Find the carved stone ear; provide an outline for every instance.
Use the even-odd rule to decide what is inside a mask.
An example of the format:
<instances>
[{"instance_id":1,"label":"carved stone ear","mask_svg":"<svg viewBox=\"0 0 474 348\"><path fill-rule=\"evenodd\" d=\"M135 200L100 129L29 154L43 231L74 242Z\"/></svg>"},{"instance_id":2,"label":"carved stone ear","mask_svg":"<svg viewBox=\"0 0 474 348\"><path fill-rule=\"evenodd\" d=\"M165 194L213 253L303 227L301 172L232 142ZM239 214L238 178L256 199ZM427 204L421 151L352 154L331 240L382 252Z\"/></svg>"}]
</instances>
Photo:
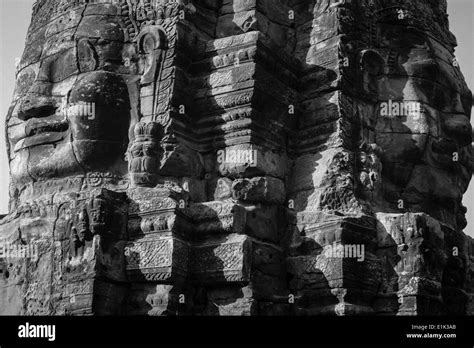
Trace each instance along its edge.
<instances>
[{"instance_id":1,"label":"carved stone ear","mask_svg":"<svg viewBox=\"0 0 474 348\"><path fill-rule=\"evenodd\" d=\"M360 53L360 69L362 73L362 82L364 91L368 93L375 94L377 91L377 77L383 74L385 65L384 60L379 53L373 50L365 50Z\"/></svg>"},{"instance_id":2,"label":"carved stone ear","mask_svg":"<svg viewBox=\"0 0 474 348\"><path fill-rule=\"evenodd\" d=\"M141 81L142 84L148 84L153 82L156 80L156 76L159 71L159 67L161 60L161 56L166 44L166 36L162 28L158 26L150 26L144 28L137 38L138 48L140 55L142 56L141 63L143 74Z\"/></svg>"},{"instance_id":3,"label":"carved stone ear","mask_svg":"<svg viewBox=\"0 0 474 348\"><path fill-rule=\"evenodd\" d=\"M83 72L90 72L96 70L99 65L99 60L98 55L93 45L89 40L85 39L80 39L77 44L78 56L80 71Z\"/></svg>"}]
</instances>

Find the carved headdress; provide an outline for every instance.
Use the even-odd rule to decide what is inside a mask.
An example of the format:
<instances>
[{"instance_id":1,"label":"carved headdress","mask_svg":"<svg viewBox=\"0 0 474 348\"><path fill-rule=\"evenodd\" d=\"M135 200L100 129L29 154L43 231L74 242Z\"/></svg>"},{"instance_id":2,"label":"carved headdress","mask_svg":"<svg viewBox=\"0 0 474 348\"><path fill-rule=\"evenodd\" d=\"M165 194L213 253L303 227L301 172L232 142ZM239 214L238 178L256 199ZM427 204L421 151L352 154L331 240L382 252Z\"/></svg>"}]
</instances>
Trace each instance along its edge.
<instances>
[{"instance_id":1,"label":"carved headdress","mask_svg":"<svg viewBox=\"0 0 474 348\"><path fill-rule=\"evenodd\" d=\"M194 12L195 8L192 4L190 0L37 0L33 7L33 19L30 27L30 31L34 31L47 24L58 17L71 10L81 8L86 9L86 5L105 5L110 6L111 14L124 17L124 20L129 38L133 39L139 35L141 28L148 25L168 25L183 17L188 12Z\"/></svg>"},{"instance_id":2,"label":"carved headdress","mask_svg":"<svg viewBox=\"0 0 474 348\"><path fill-rule=\"evenodd\" d=\"M448 47L456 47L456 40L453 34L449 30L449 25L447 13L447 5L446 0L419 0L415 1L407 0L365 0L370 4L366 7L370 13L367 13L374 30L382 24L401 25L405 30L408 28L431 36ZM372 38L377 45L384 45L376 34Z\"/></svg>"},{"instance_id":3,"label":"carved headdress","mask_svg":"<svg viewBox=\"0 0 474 348\"><path fill-rule=\"evenodd\" d=\"M190 0L124 0L121 6L121 14L129 17L126 20L128 33L131 38L136 38L144 26L153 25L158 25L167 26L170 24L174 24L179 18L183 18L185 13L196 11Z\"/></svg>"}]
</instances>

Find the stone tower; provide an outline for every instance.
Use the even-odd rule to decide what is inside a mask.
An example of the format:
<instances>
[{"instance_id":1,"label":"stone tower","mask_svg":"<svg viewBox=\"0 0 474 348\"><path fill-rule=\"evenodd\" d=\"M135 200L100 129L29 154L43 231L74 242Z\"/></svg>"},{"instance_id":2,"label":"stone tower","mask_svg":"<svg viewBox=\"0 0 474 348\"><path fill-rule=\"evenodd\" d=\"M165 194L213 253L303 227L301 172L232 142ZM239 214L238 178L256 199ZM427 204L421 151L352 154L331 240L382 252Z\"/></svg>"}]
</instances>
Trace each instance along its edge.
<instances>
[{"instance_id":1,"label":"stone tower","mask_svg":"<svg viewBox=\"0 0 474 348\"><path fill-rule=\"evenodd\" d=\"M18 67L16 90L6 121L11 178L9 214L0 222L0 237L5 248L0 263L0 313L28 315L357 315L413 315L474 314L474 241L463 233L466 209L461 202L472 175L471 95L454 56L456 41L448 27L446 0L121 0L37 0L23 56Z\"/></svg>"}]
</instances>

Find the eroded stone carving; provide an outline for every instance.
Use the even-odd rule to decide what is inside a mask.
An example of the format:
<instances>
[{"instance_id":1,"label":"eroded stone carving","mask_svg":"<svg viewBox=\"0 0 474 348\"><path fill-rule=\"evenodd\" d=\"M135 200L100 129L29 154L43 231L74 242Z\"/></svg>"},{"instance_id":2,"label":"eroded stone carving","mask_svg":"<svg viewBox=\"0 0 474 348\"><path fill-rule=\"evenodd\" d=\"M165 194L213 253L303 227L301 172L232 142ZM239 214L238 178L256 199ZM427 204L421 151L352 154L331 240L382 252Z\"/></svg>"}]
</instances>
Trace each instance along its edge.
<instances>
[{"instance_id":1,"label":"eroded stone carving","mask_svg":"<svg viewBox=\"0 0 474 348\"><path fill-rule=\"evenodd\" d=\"M472 98L454 56L455 40L448 27L446 1L364 0L357 1L311 0L246 1L242 0L129 0L109 3L80 0L38 0L35 4L24 53L18 68L16 90L6 122L11 175L10 212L0 223L1 242L37 249L38 260L5 256L0 259L0 314L248 315L473 314L473 240L461 232L466 224L461 200L472 176L472 128L469 121Z\"/></svg>"}]
</instances>

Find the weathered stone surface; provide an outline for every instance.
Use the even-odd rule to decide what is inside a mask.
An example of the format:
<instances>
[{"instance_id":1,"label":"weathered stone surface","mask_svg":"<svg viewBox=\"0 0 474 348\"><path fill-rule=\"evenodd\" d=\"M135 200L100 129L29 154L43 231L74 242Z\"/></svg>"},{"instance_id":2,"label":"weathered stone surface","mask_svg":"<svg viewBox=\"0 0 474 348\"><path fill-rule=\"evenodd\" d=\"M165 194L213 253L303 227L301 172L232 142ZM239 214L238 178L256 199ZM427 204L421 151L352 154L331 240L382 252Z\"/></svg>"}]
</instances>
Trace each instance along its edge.
<instances>
[{"instance_id":1,"label":"weathered stone surface","mask_svg":"<svg viewBox=\"0 0 474 348\"><path fill-rule=\"evenodd\" d=\"M471 180L474 162L470 116L472 97L454 57L455 39L449 30L445 0L359 0L176 0L100 2L81 0L38 0L35 5L10 111L6 120L11 178L9 213L0 222L0 314L47 315L413 315L474 314L474 241L463 233L466 223L462 197Z\"/></svg>"},{"instance_id":2,"label":"weathered stone surface","mask_svg":"<svg viewBox=\"0 0 474 348\"><path fill-rule=\"evenodd\" d=\"M255 177L251 179L238 179L233 182L233 196L236 200L240 200L246 202L258 202L283 205L285 199L284 193L285 189L284 185L281 180L269 177L265 178L259 177Z\"/></svg>"}]
</instances>

